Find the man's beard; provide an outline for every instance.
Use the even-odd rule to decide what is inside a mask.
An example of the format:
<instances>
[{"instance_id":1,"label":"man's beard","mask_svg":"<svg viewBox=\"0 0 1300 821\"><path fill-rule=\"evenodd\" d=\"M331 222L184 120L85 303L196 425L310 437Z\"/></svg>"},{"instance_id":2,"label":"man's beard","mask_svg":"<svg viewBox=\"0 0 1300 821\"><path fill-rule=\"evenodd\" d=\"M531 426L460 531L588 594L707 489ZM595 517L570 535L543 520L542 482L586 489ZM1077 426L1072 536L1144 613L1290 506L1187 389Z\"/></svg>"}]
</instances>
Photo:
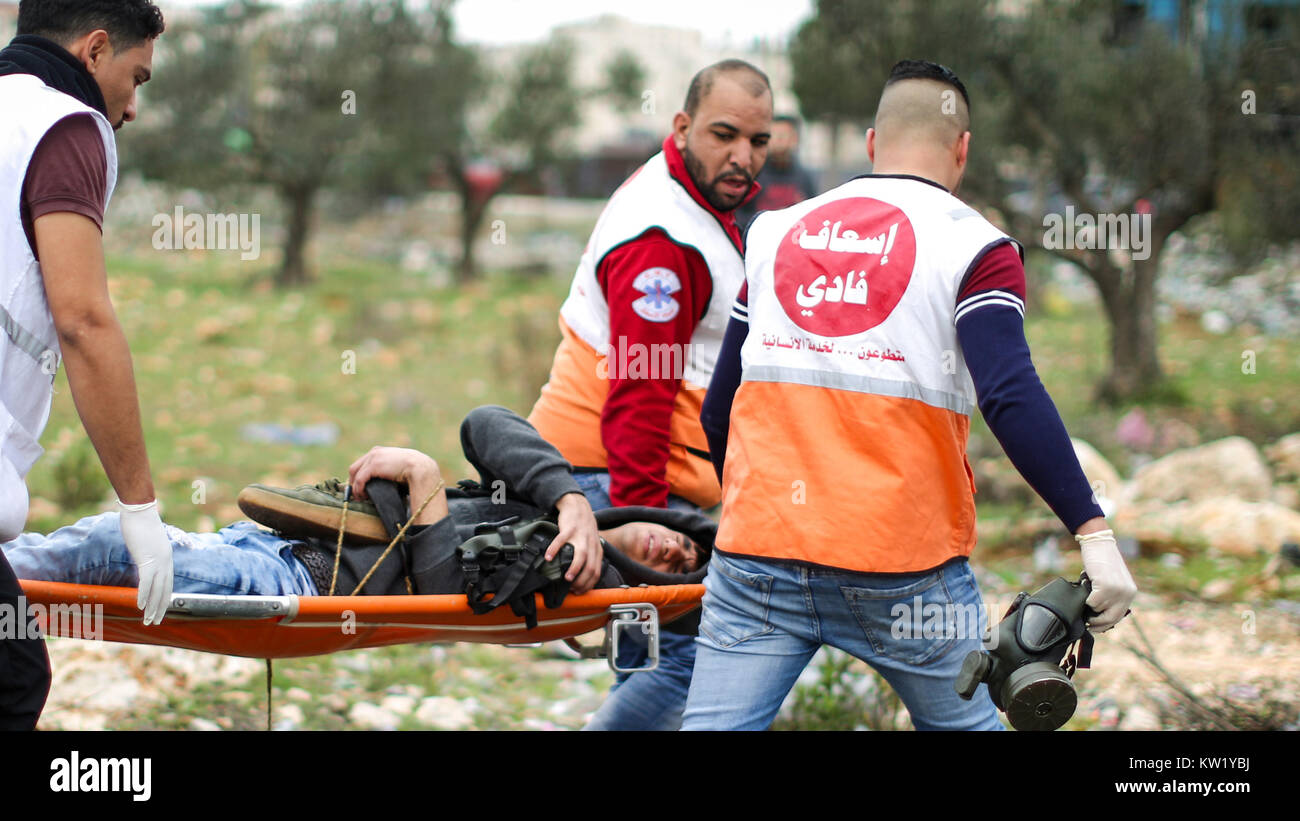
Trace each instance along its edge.
<instances>
[{"instance_id":1,"label":"man's beard","mask_svg":"<svg viewBox=\"0 0 1300 821\"><path fill-rule=\"evenodd\" d=\"M691 151L688 146L684 146L681 152L689 174L696 187L704 198L716 211L723 212L733 210L743 203L753 185L753 179L748 173L734 169L725 171L712 181L707 181L704 166ZM716 186L722 179L742 177L748 185L744 195L734 202L729 202L726 197L717 190Z\"/></svg>"}]
</instances>

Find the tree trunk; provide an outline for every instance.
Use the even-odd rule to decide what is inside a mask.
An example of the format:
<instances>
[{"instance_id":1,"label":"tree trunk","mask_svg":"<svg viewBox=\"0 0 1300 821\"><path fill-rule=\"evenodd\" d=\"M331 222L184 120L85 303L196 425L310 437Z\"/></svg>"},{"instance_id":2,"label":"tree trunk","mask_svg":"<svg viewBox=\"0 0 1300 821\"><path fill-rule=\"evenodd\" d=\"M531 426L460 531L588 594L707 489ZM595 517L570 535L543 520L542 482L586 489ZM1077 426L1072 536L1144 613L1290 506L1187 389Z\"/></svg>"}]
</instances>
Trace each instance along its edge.
<instances>
[{"instance_id":1,"label":"tree trunk","mask_svg":"<svg viewBox=\"0 0 1300 821\"><path fill-rule=\"evenodd\" d=\"M1096 252L1094 259L1100 260L1099 270L1093 274L1109 321L1111 361L1110 371L1097 387L1096 398L1110 404L1116 404L1148 394L1164 377L1158 358L1158 337L1155 311L1156 303L1155 283L1159 252L1162 243L1153 239L1152 255L1146 260L1132 260L1127 271L1111 262L1104 251Z\"/></svg>"},{"instance_id":2,"label":"tree trunk","mask_svg":"<svg viewBox=\"0 0 1300 821\"><path fill-rule=\"evenodd\" d=\"M474 252L474 241L486 216L491 196L477 196L469 190L461 189L461 258L457 274L458 283L464 285L476 279L478 272Z\"/></svg>"},{"instance_id":3,"label":"tree trunk","mask_svg":"<svg viewBox=\"0 0 1300 821\"><path fill-rule=\"evenodd\" d=\"M310 230L311 217L317 188L310 186L302 186L282 190L282 198L286 205L289 215L282 267L276 278L276 286L281 287L291 287L307 284L313 279L306 265L305 256L305 249Z\"/></svg>"}]
</instances>

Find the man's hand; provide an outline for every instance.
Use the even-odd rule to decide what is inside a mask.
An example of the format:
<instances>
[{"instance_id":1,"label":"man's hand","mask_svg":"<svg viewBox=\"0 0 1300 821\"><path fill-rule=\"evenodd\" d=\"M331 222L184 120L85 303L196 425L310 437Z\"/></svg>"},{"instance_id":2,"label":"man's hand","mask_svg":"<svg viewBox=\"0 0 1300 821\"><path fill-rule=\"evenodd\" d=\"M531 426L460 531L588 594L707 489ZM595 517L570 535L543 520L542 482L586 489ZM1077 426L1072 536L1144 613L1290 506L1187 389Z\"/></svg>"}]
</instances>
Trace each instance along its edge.
<instances>
[{"instance_id":1,"label":"man's hand","mask_svg":"<svg viewBox=\"0 0 1300 821\"><path fill-rule=\"evenodd\" d=\"M173 568L172 545L164 530L158 512L156 500L143 504L125 504L119 500L120 525L125 545L137 566L139 575L137 607L144 611L143 624L160 624L169 606L173 585Z\"/></svg>"},{"instance_id":2,"label":"man's hand","mask_svg":"<svg viewBox=\"0 0 1300 821\"><path fill-rule=\"evenodd\" d=\"M585 496L580 493L568 493L557 502L559 534L547 549L545 559L552 560L566 542L574 545L574 558L565 578L572 583L572 593L582 594L591 590L599 580L602 571L603 551L593 511Z\"/></svg>"},{"instance_id":3,"label":"man's hand","mask_svg":"<svg viewBox=\"0 0 1300 821\"><path fill-rule=\"evenodd\" d=\"M433 524L449 514L445 491L437 488L442 479L436 462L428 455L413 449L376 446L349 466L349 482L354 493L360 498L366 498L365 487L370 480L376 478L387 479L407 486L413 515L421 505L437 489L437 494L413 521L415 525Z\"/></svg>"},{"instance_id":4,"label":"man's hand","mask_svg":"<svg viewBox=\"0 0 1300 821\"><path fill-rule=\"evenodd\" d=\"M411 485L412 479L425 479L437 473L437 464L431 457L417 450L403 448L376 446L349 466L349 483L357 496L365 499L365 485L372 478L388 479L401 484Z\"/></svg>"},{"instance_id":5,"label":"man's hand","mask_svg":"<svg viewBox=\"0 0 1300 821\"><path fill-rule=\"evenodd\" d=\"M1103 632L1112 628L1127 614L1129 605L1137 593L1136 586L1120 553L1112 529L1092 530L1086 533L1082 532L1074 537L1080 544L1084 569L1090 580L1092 591L1085 603L1099 614L1089 620L1088 628L1096 632Z\"/></svg>"}]
</instances>

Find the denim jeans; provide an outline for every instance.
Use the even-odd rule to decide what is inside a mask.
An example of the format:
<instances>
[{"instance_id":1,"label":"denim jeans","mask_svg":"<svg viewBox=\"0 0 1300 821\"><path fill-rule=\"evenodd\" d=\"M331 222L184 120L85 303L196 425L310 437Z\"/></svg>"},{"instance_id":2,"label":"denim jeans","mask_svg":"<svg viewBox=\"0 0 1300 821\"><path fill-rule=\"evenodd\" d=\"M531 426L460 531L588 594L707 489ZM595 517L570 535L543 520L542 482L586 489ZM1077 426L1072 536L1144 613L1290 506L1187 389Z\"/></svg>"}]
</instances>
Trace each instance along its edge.
<instances>
[{"instance_id":1,"label":"denim jeans","mask_svg":"<svg viewBox=\"0 0 1300 821\"><path fill-rule=\"evenodd\" d=\"M985 684L981 684L972 701L962 700L953 687L967 653L982 647L980 634L986 622L978 585L967 561L953 562L933 572L884 576L743 559L714 552L707 578L696 661L682 728L688 730L766 730L804 667L823 643L841 649L868 663L895 689L919 730L1003 730Z\"/></svg>"},{"instance_id":2,"label":"denim jeans","mask_svg":"<svg viewBox=\"0 0 1300 821\"><path fill-rule=\"evenodd\" d=\"M696 647L694 637L660 631L660 665L653 671L618 674L609 696L583 729L591 731L625 730L630 731L676 730L680 727L695 658ZM609 496L610 478L606 471L574 473L574 477L595 511L613 507ZM630 636L627 641L621 642L618 660L621 666L642 666L648 657L647 647ZM699 510L697 506L675 495L669 495L667 506L672 509Z\"/></svg>"},{"instance_id":3,"label":"denim jeans","mask_svg":"<svg viewBox=\"0 0 1300 821\"><path fill-rule=\"evenodd\" d=\"M317 590L304 565L291 553L292 543L249 522L238 522L215 533L188 533L166 525L173 549L174 592L238 595L317 595ZM119 514L114 512L88 517L47 535L26 533L0 546L18 578L95 585L137 587L139 574L120 533Z\"/></svg>"}]
</instances>

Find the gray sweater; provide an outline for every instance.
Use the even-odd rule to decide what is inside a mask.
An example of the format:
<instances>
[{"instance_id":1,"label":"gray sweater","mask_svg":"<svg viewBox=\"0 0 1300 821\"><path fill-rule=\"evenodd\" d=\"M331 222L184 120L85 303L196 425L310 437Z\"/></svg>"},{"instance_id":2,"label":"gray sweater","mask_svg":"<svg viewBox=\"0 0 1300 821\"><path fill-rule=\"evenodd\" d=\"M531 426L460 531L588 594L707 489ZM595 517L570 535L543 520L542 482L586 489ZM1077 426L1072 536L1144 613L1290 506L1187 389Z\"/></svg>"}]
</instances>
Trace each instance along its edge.
<instances>
[{"instance_id":1,"label":"gray sweater","mask_svg":"<svg viewBox=\"0 0 1300 821\"><path fill-rule=\"evenodd\" d=\"M405 580L409 575L417 594L463 593L463 579L455 549L474 534L475 525L519 516L522 521L552 514L561 495L580 492L568 462L525 420L502 406L485 406L474 409L461 424L461 441L465 456L479 472L482 491L460 487L449 487L447 494L450 515L432 525L411 527L404 544L394 548L370 577L360 594L395 595L408 593ZM383 553L387 545L345 546L340 562L338 590L350 593ZM325 540L311 539L310 545L329 554L332 562L335 545ZM620 581L608 568L600 586L618 585Z\"/></svg>"}]
</instances>

